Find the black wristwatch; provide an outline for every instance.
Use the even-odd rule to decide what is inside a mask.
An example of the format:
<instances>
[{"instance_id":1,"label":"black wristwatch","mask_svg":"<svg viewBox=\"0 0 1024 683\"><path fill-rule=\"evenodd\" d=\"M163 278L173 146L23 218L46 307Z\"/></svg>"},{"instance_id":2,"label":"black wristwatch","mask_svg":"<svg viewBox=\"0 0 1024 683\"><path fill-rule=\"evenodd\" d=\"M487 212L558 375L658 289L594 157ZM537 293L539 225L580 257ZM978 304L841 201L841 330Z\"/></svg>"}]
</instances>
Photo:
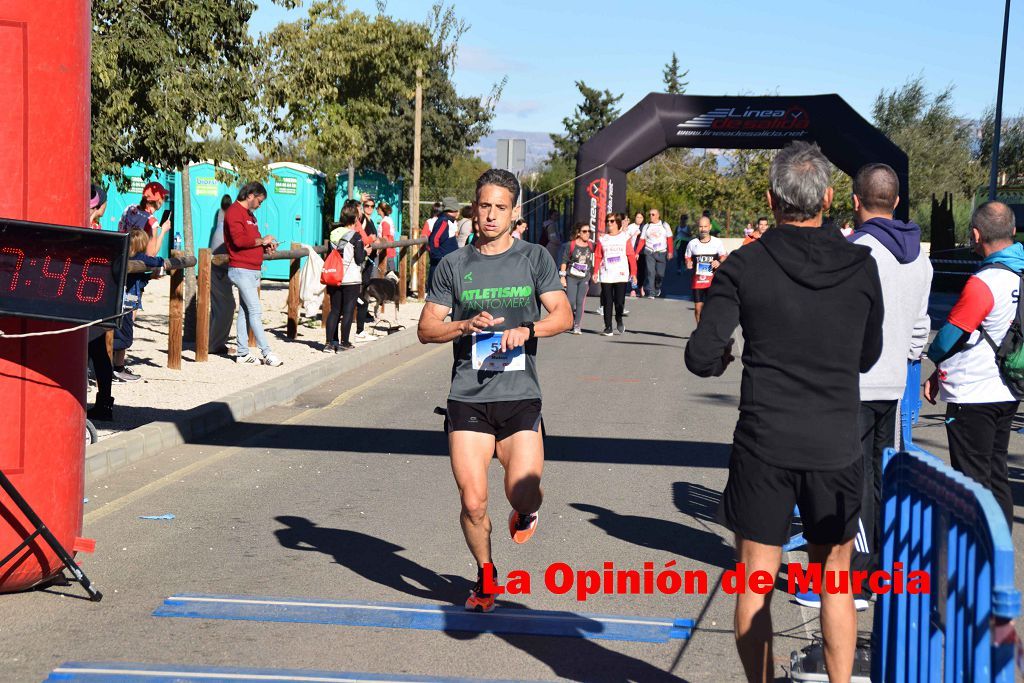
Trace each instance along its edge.
<instances>
[{"instance_id":1,"label":"black wristwatch","mask_svg":"<svg viewBox=\"0 0 1024 683\"><path fill-rule=\"evenodd\" d=\"M524 322L520 324L520 327L526 327L529 331L529 340L536 339L535 327L533 322Z\"/></svg>"}]
</instances>

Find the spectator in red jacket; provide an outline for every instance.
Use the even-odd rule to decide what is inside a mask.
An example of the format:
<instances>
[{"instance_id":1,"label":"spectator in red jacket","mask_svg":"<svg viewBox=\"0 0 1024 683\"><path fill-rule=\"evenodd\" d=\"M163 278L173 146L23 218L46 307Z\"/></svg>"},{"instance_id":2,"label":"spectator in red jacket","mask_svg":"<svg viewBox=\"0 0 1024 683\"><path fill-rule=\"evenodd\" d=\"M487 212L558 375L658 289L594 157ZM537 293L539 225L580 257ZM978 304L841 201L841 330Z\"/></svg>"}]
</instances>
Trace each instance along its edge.
<instances>
[{"instance_id":1,"label":"spectator in red jacket","mask_svg":"<svg viewBox=\"0 0 1024 683\"><path fill-rule=\"evenodd\" d=\"M229 263L229 280L238 289L240 306L236 327L236 363L262 364L274 367L282 365L283 361L272 353L263 328L261 316L262 312L259 296L259 288L264 254L275 249L277 244L273 235L261 236L254 213L267 197L267 191L260 182L251 182L241 188L237 201L226 210L224 218L225 244L227 248ZM253 332L255 340L262 354L262 361L248 350L248 332L251 328Z\"/></svg>"}]
</instances>

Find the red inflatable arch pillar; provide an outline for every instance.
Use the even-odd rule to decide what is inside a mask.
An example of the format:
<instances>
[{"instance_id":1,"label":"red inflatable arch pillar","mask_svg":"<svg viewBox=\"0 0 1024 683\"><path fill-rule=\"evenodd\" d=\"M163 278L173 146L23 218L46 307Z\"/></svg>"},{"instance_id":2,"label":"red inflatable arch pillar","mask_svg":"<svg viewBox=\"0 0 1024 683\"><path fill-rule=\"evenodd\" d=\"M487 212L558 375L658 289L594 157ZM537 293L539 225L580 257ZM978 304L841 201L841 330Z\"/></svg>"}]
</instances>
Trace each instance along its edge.
<instances>
[{"instance_id":1,"label":"red inflatable arch pillar","mask_svg":"<svg viewBox=\"0 0 1024 683\"><path fill-rule=\"evenodd\" d=\"M0 111L0 217L86 227L89 196L90 54L90 3L79 0L6 0L0 4L0 86L4 101ZM0 468L68 551L89 549L89 542L79 538L82 531L84 476L84 405L86 394L86 331L20 339L0 339ZM23 590L58 574L62 564L47 546L36 542L0 569L0 592ZM13 550L27 534L28 523L6 495L0 491L0 559ZM10 334L62 329L68 324L0 316L0 330ZM0 288L7 281L0 272Z\"/></svg>"}]
</instances>

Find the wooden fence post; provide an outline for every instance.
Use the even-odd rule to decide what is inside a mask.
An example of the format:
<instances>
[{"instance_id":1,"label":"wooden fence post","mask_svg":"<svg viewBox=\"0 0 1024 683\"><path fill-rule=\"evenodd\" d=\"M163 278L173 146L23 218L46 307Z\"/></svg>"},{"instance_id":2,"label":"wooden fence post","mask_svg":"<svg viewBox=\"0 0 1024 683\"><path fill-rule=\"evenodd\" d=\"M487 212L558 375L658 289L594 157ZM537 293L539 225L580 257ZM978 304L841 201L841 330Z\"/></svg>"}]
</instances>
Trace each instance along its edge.
<instances>
[{"instance_id":1,"label":"wooden fence post","mask_svg":"<svg viewBox=\"0 0 1024 683\"><path fill-rule=\"evenodd\" d=\"M290 263L288 296L287 301L287 318L286 337L294 340L297 336L297 332L299 316L300 294L300 283L299 279L300 265L300 259L292 259ZM290 247L292 250L301 249L302 245L300 243L292 242Z\"/></svg>"},{"instance_id":2,"label":"wooden fence post","mask_svg":"<svg viewBox=\"0 0 1024 683\"><path fill-rule=\"evenodd\" d=\"M171 369L180 370L183 335L183 320L184 304L183 300L184 268L179 268L171 272L170 289L168 339L168 354L167 367Z\"/></svg>"},{"instance_id":3,"label":"wooden fence post","mask_svg":"<svg viewBox=\"0 0 1024 683\"><path fill-rule=\"evenodd\" d=\"M417 284L417 295L420 302L425 301L425 296L427 277L426 260L427 262L425 245L418 258L417 265L417 271L418 275Z\"/></svg>"},{"instance_id":4,"label":"wooden fence post","mask_svg":"<svg viewBox=\"0 0 1024 683\"><path fill-rule=\"evenodd\" d=\"M401 247L399 255L399 304L406 304L407 295L408 259L409 247Z\"/></svg>"},{"instance_id":5,"label":"wooden fence post","mask_svg":"<svg viewBox=\"0 0 1024 683\"><path fill-rule=\"evenodd\" d=\"M199 249L198 268L198 274L196 310L195 361L204 362L208 361L209 345L210 313L211 295L211 253L209 248Z\"/></svg>"}]
</instances>

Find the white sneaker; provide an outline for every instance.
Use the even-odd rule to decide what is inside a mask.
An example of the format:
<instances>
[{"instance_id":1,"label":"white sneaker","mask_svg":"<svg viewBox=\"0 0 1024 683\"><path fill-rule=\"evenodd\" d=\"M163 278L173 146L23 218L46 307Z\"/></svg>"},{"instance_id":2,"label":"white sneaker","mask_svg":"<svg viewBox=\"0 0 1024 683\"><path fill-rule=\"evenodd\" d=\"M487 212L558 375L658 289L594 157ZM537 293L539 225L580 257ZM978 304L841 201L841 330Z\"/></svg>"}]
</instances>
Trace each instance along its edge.
<instances>
[{"instance_id":1,"label":"white sneaker","mask_svg":"<svg viewBox=\"0 0 1024 683\"><path fill-rule=\"evenodd\" d=\"M266 365L272 367L277 367L282 365L283 361L272 352L263 356L262 362Z\"/></svg>"},{"instance_id":2,"label":"white sneaker","mask_svg":"<svg viewBox=\"0 0 1024 683\"><path fill-rule=\"evenodd\" d=\"M248 353L248 354L240 356L235 356L235 362L241 364L259 364L259 360L256 355L252 353Z\"/></svg>"},{"instance_id":3,"label":"white sneaker","mask_svg":"<svg viewBox=\"0 0 1024 683\"><path fill-rule=\"evenodd\" d=\"M365 330L354 335L356 339L362 341L372 338L372 336Z\"/></svg>"}]
</instances>

